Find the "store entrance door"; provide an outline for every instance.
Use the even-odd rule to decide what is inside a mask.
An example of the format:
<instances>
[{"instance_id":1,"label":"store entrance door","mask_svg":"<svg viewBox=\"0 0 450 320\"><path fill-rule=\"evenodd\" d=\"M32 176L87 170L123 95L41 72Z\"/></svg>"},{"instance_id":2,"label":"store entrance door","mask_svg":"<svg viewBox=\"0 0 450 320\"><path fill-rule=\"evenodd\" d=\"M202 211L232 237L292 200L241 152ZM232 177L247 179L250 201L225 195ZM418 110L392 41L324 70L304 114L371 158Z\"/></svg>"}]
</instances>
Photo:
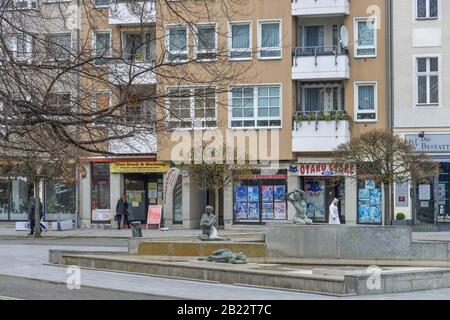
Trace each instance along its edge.
<instances>
[{"instance_id":1,"label":"store entrance door","mask_svg":"<svg viewBox=\"0 0 450 320\"><path fill-rule=\"evenodd\" d=\"M162 204L163 198L162 190L163 188L163 174L125 174L125 192L128 198L130 215L129 218L130 221L141 221L141 223L145 224L147 219L147 214L149 205L153 205Z\"/></svg>"},{"instance_id":2,"label":"store entrance door","mask_svg":"<svg viewBox=\"0 0 450 320\"><path fill-rule=\"evenodd\" d=\"M415 223L416 224L435 224L436 209L435 204L435 192L436 178L430 178L425 181L416 184L413 194L414 196Z\"/></svg>"}]
</instances>

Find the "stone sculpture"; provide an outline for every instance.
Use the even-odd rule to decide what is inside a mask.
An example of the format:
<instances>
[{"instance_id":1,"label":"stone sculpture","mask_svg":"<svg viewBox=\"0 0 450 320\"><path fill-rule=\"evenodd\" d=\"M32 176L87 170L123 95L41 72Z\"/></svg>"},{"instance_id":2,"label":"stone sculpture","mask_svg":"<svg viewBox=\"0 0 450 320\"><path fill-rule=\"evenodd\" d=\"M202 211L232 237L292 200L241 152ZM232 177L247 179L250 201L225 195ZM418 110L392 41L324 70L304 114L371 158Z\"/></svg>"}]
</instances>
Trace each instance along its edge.
<instances>
[{"instance_id":1,"label":"stone sculpture","mask_svg":"<svg viewBox=\"0 0 450 320\"><path fill-rule=\"evenodd\" d=\"M312 220L307 217L306 212L306 202L307 194L302 190L296 189L286 195L286 199L293 205L296 211L296 215L294 219L294 224L301 224L303 225L308 224L313 224Z\"/></svg>"},{"instance_id":2,"label":"stone sculpture","mask_svg":"<svg viewBox=\"0 0 450 320\"><path fill-rule=\"evenodd\" d=\"M247 258L244 254L243 252L237 253L233 253L231 250L227 249L222 249L212 252L212 253L207 259L207 261L212 262L228 263L237 264L247 264L248 262Z\"/></svg>"},{"instance_id":3,"label":"stone sculpture","mask_svg":"<svg viewBox=\"0 0 450 320\"><path fill-rule=\"evenodd\" d=\"M216 228L215 227L216 221L216 217L214 214L214 208L211 206L206 206L205 208L205 212L202 217L200 222L200 226L202 230L202 235L199 236L200 239L204 241L211 241L226 240L218 236L218 233Z\"/></svg>"}]
</instances>

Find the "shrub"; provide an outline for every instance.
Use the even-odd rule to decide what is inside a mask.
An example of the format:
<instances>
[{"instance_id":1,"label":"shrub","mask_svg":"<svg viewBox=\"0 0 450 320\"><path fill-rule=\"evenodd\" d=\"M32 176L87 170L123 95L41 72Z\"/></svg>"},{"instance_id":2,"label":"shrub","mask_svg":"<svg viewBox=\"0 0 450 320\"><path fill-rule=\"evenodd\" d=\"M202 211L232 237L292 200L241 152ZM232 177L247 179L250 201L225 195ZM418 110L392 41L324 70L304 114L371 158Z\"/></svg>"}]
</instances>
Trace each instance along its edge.
<instances>
[{"instance_id":1,"label":"shrub","mask_svg":"<svg viewBox=\"0 0 450 320\"><path fill-rule=\"evenodd\" d=\"M404 213L397 213L396 216L396 220L405 220L406 218L406 217Z\"/></svg>"}]
</instances>

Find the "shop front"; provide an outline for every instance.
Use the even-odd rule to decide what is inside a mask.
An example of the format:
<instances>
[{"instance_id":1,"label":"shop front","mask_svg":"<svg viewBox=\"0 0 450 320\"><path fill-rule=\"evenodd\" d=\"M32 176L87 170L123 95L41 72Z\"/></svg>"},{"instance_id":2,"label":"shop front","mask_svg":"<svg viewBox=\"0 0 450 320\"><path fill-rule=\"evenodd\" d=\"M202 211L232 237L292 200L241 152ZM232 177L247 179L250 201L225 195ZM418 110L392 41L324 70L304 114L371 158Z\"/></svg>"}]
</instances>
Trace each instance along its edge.
<instances>
[{"instance_id":1,"label":"shop front","mask_svg":"<svg viewBox=\"0 0 450 320\"><path fill-rule=\"evenodd\" d=\"M346 222L346 213L347 201L349 201L346 196L346 188L351 188L351 183L346 182L346 177L350 177L355 175L354 165L345 165L336 167L332 164L328 162L316 162L312 160L311 162L303 162L290 166L290 175L298 177L298 185L301 190L305 191L306 195L306 207L307 215L314 223L327 223L329 215L329 207L335 197L339 200L338 206L341 224Z\"/></svg>"},{"instance_id":2,"label":"shop front","mask_svg":"<svg viewBox=\"0 0 450 320\"><path fill-rule=\"evenodd\" d=\"M170 167L167 163L161 162L157 162L151 158L134 158L132 159L120 158L114 159L101 159L96 162L91 162L89 165L91 179L90 190L90 223L95 224L111 224L114 218L117 202L122 194L127 195L129 205L130 221L139 221L144 224L147 219L148 207L151 205L162 205L164 200L163 191L163 184L164 174ZM83 217L86 223L86 212ZM86 209L86 204L82 205Z\"/></svg>"},{"instance_id":3,"label":"shop front","mask_svg":"<svg viewBox=\"0 0 450 320\"><path fill-rule=\"evenodd\" d=\"M415 225L431 225L438 226L440 230L450 230L450 192L449 188L450 178L450 134L424 134L423 132L415 134L406 134L405 139L410 142L415 150L427 153L435 162L439 163L439 174L436 176L418 180L413 177L409 184L411 200L410 202L407 194L403 195L397 191L396 195L397 211L400 212L410 210L409 215Z\"/></svg>"},{"instance_id":4,"label":"shop front","mask_svg":"<svg viewBox=\"0 0 450 320\"><path fill-rule=\"evenodd\" d=\"M233 224L257 224L274 221L286 221L288 217L287 212L287 203L286 199L287 187L287 170L281 170L276 174L272 175L256 174L250 177L245 177L234 182L233 203L234 210L233 219Z\"/></svg>"}]
</instances>

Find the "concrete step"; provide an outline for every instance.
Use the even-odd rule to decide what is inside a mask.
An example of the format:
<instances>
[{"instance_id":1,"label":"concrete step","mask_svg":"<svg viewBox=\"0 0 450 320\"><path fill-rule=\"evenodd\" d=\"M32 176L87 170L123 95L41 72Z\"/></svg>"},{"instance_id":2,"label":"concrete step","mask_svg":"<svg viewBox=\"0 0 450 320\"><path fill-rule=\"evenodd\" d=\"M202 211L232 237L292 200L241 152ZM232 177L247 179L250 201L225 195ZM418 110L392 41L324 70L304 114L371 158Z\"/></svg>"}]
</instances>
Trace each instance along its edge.
<instances>
[{"instance_id":1,"label":"concrete step","mask_svg":"<svg viewBox=\"0 0 450 320\"><path fill-rule=\"evenodd\" d=\"M160 256L179 257L187 256L206 257L211 255L214 251L222 249L229 249L236 253L242 252L249 258L266 258L266 247L265 243L218 241L211 241L199 242L198 240L190 242L186 241L181 242L173 241L154 241L140 241L137 248L137 254L144 256Z\"/></svg>"}]
</instances>

